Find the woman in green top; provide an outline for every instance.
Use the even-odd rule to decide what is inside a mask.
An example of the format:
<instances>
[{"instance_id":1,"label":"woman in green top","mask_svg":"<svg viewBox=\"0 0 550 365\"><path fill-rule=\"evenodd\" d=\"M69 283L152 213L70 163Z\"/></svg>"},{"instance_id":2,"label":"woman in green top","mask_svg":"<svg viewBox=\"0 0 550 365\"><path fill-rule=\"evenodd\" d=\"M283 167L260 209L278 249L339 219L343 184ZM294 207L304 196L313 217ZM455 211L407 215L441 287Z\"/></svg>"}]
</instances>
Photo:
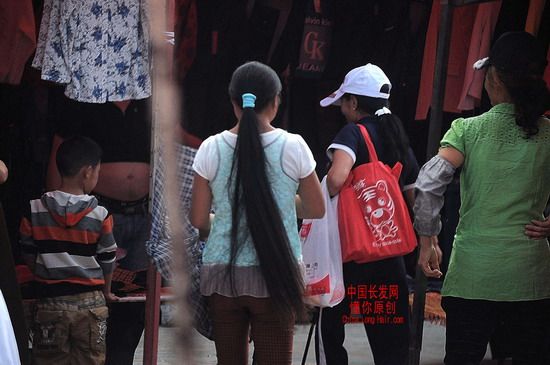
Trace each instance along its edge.
<instances>
[{"instance_id":1,"label":"woman in green top","mask_svg":"<svg viewBox=\"0 0 550 365\"><path fill-rule=\"evenodd\" d=\"M474 66L478 69L488 66L485 84L493 108L480 116L456 120L442 139L440 153L424 165L416 182L415 227L420 236L419 264L427 276L440 277L437 237L441 226L439 215L446 186L451 181L456 168L462 167L460 218L456 233L448 271L444 280L442 305L447 314L446 351L445 364L479 364L484 357L489 339L498 321L509 320L514 337L512 352L514 364L548 364L544 358L550 346L550 250L547 239L550 221L543 218L543 211L550 196L550 120L541 116L550 108L550 93L542 77L546 63L546 52L533 36L524 32L505 33L496 41L488 59L478 61Z\"/></svg>"}]
</instances>

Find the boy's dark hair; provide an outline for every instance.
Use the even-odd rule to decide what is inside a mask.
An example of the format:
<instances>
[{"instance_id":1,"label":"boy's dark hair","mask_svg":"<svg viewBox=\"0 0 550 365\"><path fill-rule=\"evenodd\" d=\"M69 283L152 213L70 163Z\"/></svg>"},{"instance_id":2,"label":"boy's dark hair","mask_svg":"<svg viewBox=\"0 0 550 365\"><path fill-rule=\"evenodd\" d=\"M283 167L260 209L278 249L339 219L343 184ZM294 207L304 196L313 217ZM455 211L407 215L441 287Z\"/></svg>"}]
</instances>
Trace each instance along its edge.
<instances>
[{"instance_id":1,"label":"boy's dark hair","mask_svg":"<svg viewBox=\"0 0 550 365\"><path fill-rule=\"evenodd\" d=\"M67 139L63 142L62 142L57 151L56 160L58 170L61 176L68 177L74 176L79 172L82 167L91 166L95 167L100 162L102 151L100 147L96 142L89 138L81 136L76 136Z\"/></svg>"}]
</instances>

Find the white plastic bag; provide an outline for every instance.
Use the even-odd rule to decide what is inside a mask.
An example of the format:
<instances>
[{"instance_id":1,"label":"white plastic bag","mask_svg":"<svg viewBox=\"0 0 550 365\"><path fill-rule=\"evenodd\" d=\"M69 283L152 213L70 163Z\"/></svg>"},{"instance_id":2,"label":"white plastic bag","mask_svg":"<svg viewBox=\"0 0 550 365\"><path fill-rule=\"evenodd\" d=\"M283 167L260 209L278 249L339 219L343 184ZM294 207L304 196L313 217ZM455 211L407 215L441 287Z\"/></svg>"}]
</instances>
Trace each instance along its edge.
<instances>
[{"instance_id":1,"label":"white plastic bag","mask_svg":"<svg viewBox=\"0 0 550 365\"><path fill-rule=\"evenodd\" d=\"M2 292L0 290L0 364L21 365L20 361L18 349L10 317Z\"/></svg>"},{"instance_id":2,"label":"white plastic bag","mask_svg":"<svg viewBox=\"0 0 550 365\"><path fill-rule=\"evenodd\" d=\"M300 234L304 266L304 279L306 287L304 302L310 305L320 307L332 307L343 301L345 294L345 289L343 279L341 250L337 215L338 195L331 199L327 188L325 175L321 183L322 188L325 199L326 212L324 217L320 219L304 219L301 227Z\"/></svg>"}]
</instances>

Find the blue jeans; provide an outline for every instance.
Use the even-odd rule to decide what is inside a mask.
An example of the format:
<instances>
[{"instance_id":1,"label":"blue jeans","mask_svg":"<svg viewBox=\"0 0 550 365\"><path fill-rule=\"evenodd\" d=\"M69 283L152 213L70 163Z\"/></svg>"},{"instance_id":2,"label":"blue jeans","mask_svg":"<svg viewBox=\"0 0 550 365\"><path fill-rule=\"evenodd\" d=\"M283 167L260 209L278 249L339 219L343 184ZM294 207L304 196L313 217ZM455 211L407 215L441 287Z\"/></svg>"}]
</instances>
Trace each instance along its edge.
<instances>
[{"instance_id":1,"label":"blue jeans","mask_svg":"<svg viewBox=\"0 0 550 365\"><path fill-rule=\"evenodd\" d=\"M132 365L135 351L139 343L144 328L145 312L145 302L136 303L113 303L109 305L109 316L107 324L107 335L106 342L107 346L106 359L106 365ZM149 261L145 248L145 242L150 236L150 220L147 214L113 214L114 224L113 233L117 246L126 250L126 256L117 263L120 267L127 270L138 271L147 269Z\"/></svg>"},{"instance_id":2,"label":"blue jeans","mask_svg":"<svg viewBox=\"0 0 550 365\"><path fill-rule=\"evenodd\" d=\"M150 260L146 253L145 244L150 235L150 220L148 215L144 214L137 214L127 215L114 213L113 218L114 222L113 233L115 239L118 247L126 250L126 256L118 262L118 266L126 270L135 271L146 270Z\"/></svg>"}]
</instances>

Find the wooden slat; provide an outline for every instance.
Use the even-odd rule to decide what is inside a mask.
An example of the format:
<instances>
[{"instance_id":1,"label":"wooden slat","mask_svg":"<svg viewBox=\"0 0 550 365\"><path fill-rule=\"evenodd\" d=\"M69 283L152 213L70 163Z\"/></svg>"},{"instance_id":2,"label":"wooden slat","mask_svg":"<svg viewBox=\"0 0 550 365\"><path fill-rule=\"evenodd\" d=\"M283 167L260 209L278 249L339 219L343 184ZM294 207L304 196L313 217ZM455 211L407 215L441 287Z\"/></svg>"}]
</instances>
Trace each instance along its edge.
<instances>
[{"instance_id":1,"label":"wooden slat","mask_svg":"<svg viewBox=\"0 0 550 365\"><path fill-rule=\"evenodd\" d=\"M153 264L150 263L147 274L147 286L145 320L144 347L144 352L143 365L156 365L158 356L159 325L160 317L160 293L161 281L160 276Z\"/></svg>"}]
</instances>

